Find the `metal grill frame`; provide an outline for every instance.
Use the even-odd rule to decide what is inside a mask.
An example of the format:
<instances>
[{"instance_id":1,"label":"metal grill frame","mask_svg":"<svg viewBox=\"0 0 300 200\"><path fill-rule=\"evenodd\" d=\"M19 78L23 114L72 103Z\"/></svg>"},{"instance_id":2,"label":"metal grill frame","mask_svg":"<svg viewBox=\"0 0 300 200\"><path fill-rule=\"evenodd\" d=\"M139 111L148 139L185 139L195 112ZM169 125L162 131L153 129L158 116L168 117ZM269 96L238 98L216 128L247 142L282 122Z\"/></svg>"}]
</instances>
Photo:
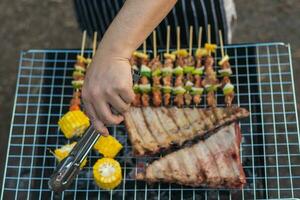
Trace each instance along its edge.
<instances>
[{"instance_id":1,"label":"metal grill frame","mask_svg":"<svg viewBox=\"0 0 300 200\"><path fill-rule=\"evenodd\" d=\"M113 126L109 127L111 134L117 137L124 145L124 152L119 155L117 159L121 161L125 179L115 191L104 191L97 188L92 179L92 166L99 155L93 152L89 156L88 167L83 170L70 189L58 196L51 192L47 187L48 177L55 167L57 163L47 149L57 148L67 142L57 125L56 120L66 112L71 95L72 87L70 83L75 57L79 50L31 50L21 52L20 61L9 141L7 152L1 199L48 199L62 198L71 199L82 198L91 199L95 198L114 199L179 199L183 198L194 199L204 198L209 199L219 198L226 199L261 199L294 198L300 196L300 155L299 126L290 45L282 43L262 43L258 44L236 45L225 46L225 50L229 52L233 66L233 82L236 86L236 104L249 110L252 115L240 123L243 133L243 142L241 146L241 156L247 176L247 186L241 190L196 188L184 187L171 184L162 184L148 185L144 183L138 183L128 175L136 163L135 160L140 161L144 159L136 159L130 154L131 148L124 130L124 125ZM222 106L222 95L219 91L218 96L218 105ZM215 57L219 60L220 54L219 49ZM249 50L254 50L256 54L251 56ZM88 50L85 55L90 56L92 51ZM204 102L200 107L206 107ZM255 64L251 63L255 59ZM60 87L57 83L61 83Z\"/></svg>"}]
</instances>

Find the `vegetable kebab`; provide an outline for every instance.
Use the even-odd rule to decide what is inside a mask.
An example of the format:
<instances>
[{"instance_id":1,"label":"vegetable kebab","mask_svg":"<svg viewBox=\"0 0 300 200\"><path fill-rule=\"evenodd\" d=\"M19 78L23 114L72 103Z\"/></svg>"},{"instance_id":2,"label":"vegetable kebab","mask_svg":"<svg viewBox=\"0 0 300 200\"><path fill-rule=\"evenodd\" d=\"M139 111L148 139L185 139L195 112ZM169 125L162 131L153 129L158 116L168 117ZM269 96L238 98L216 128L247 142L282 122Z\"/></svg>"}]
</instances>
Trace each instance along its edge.
<instances>
[{"instance_id":1,"label":"vegetable kebab","mask_svg":"<svg viewBox=\"0 0 300 200\"><path fill-rule=\"evenodd\" d=\"M167 36L166 53L164 53L164 63L163 67L161 71L162 71L163 90L164 104L166 106L170 105L171 96L172 88L172 79L173 63L175 61L176 57L174 54L170 54L169 52L170 44L170 26L168 26L167 29Z\"/></svg>"},{"instance_id":2,"label":"vegetable kebab","mask_svg":"<svg viewBox=\"0 0 300 200\"><path fill-rule=\"evenodd\" d=\"M207 52L205 48L201 48L202 32L202 27L200 27L199 30L198 43L198 47L195 54L196 64L195 70L193 71L194 79L194 87L192 87L191 92L191 93L193 96L193 101L195 105L197 105L201 103L201 98L203 91L202 83L202 79L201 76L203 75L204 67L202 63L203 59L203 57L207 55Z\"/></svg>"},{"instance_id":3,"label":"vegetable kebab","mask_svg":"<svg viewBox=\"0 0 300 200\"><path fill-rule=\"evenodd\" d=\"M81 103L81 89L83 85L84 81L84 77L87 65L87 60L83 57L86 37L86 31L84 31L83 34L82 45L81 50L81 54L77 56L77 60L74 66L75 70L73 72L73 76L72 74L73 79L72 83L74 90L73 96L70 102L69 112L68 112L60 119L58 123L60 128L64 134L66 138L69 138L81 136L88 127L89 127L90 123L89 118L82 112L80 107Z\"/></svg>"},{"instance_id":4,"label":"vegetable kebab","mask_svg":"<svg viewBox=\"0 0 300 200\"><path fill-rule=\"evenodd\" d=\"M159 56L157 56L153 58L153 59L149 64L152 70L152 82L153 86L152 87L152 91L153 105L156 106L160 106L162 102L161 87L160 81L161 77L161 70L162 64L161 64Z\"/></svg>"},{"instance_id":5,"label":"vegetable kebab","mask_svg":"<svg viewBox=\"0 0 300 200\"><path fill-rule=\"evenodd\" d=\"M160 81L161 77L161 71L162 63L160 62L160 58L157 54L156 43L156 32L154 29L153 34L153 48L154 56L150 63L149 64L150 69L151 67L152 73L152 95L153 105L156 106L160 106L162 102L161 87Z\"/></svg>"},{"instance_id":6,"label":"vegetable kebab","mask_svg":"<svg viewBox=\"0 0 300 200\"><path fill-rule=\"evenodd\" d=\"M183 69L185 62L184 64L184 59L187 55L188 57L188 52L184 49L180 49L180 27L177 27L177 51L173 52L171 52L177 56L176 61L176 68L174 68L173 73L174 74L176 78L175 79L173 91L173 93L175 96L174 101L178 107L182 107L184 104L184 95L186 91L183 86L184 86L184 80Z\"/></svg>"},{"instance_id":7,"label":"vegetable kebab","mask_svg":"<svg viewBox=\"0 0 300 200\"><path fill-rule=\"evenodd\" d=\"M149 58L147 54L146 53L146 48L144 48L144 52L137 55L140 61L141 68L140 71L141 78L140 79L139 89L142 95L141 96L141 100L142 106L149 106L149 103L150 99L149 94L151 91L151 86L150 82L151 74L151 70L148 66L149 62ZM146 46L146 42L144 42L144 47Z\"/></svg>"},{"instance_id":8,"label":"vegetable kebab","mask_svg":"<svg viewBox=\"0 0 300 200\"><path fill-rule=\"evenodd\" d=\"M208 55L205 60L205 76L203 82L202 80L202 85L203 85L207 93L207 105L211 107L216 107L217 104L215 96L215 92L217 89L219 85L219 82L217 78L216 73L213 68L214 63L214 59L211 55L212 52L215 52L216 48L216 46L215 44L211 44L210 37L210 25L208 25L208 43L205 44L205 47L208 53Z\"/></svg>"},{"instance_id":9,"label":"vegetable kebab","mask_svg":"<svg viewBox=\"0 0 300 200\"><path fill-rule=\"evenodd\" d=\"M195 61L193 55L192 57L192 52L193 34L193 26L190 26L189 45L189 50L188 54L184 59L184 65L183 69L185 76L185 88L186 92L184 96L186 105L190 105L192 101L192 97L191 90L194 85L194 81L193 72L195 68L194 65L195 65Z\"/></svg>"},{"instance_id":10,"label":"vegetable kebab","mask_svg":"<svg viewBox=\"0 0 300 200\"><path fill-rule=\"evenodd\" d=\"M230 65L229 60L229 56L227 55L225 55L224 50L223 44L222 33L223 32L219 31L220 42L222 57L218 64L221 66L221 69L218 71L221 76L222 77L223 77L221 82L224 96L225 96L225 105L227 106L231 106L234 98L234 86L235 85L231 84L230 77L232 74L231 66Z\"/></svg>"},{"instance_id":11,"label":"vegetable kebab","mask_svg":"<svg viewBox=\"0 0 300 200\"><path fill-rule=\"evenodd\" d=\"M164 64L162 70L163 89L164 97L164 105L166 106L170 105L172 88L172 73L174 64L173 64L176 58L176 56L172 54L166 53L164 55L165 61L164 59Z\"/></svg>"}]
</instances>

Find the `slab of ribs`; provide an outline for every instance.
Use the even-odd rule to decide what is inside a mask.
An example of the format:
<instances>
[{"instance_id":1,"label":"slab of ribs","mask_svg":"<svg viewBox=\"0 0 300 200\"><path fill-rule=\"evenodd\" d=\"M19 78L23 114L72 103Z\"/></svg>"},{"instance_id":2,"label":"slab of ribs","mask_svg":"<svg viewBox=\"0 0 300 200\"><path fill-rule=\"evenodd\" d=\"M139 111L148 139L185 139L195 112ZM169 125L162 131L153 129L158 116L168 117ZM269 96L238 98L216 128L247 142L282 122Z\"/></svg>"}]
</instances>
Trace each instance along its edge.
<instances>
[{"instance_id":1,"label":"slab of ribs","mask_svg":"<svg viewBox=\"0 0 300 200\"><path fill-rule=\"evenodd\" d=\"M240 159L240 149L241 135L239 127L235 121L248 116L249 112L245 109L237 107L218 108L214 107L203 109L198 108L156 107L131 107L129 111L125 115L125 123L134 154L138 156L147 156L156 154L162 152L168 152L166 155L138 169L135 178L150 183L161 182L174 183L182 185L195 187L204 186L214 188L240 188L247 182Z\"/></svg>"}]
</instances>

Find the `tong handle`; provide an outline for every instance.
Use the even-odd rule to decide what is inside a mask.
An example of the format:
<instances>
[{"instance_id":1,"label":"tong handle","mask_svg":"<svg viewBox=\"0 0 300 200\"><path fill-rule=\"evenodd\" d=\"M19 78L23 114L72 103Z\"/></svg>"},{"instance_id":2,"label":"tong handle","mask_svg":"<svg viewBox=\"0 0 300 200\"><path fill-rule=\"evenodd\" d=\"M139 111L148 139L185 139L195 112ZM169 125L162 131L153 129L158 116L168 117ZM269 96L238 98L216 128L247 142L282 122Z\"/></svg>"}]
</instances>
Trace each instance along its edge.
<instances>
[{"instance_id":1,"label":"tong handle","mask_svg":"<svg viewBox=\"0 0 300 200\"><path fill-rule=\"evenodd\" d=\"M77 162L78 160L81 164L83 161L86 157L88 153L92 148L99 138L100 137L100 133L94 129L92 124L84 134L82 138L79 140L70 153L71 156L72 154L75 158Z\"/></svg>"},{"instance_id":2,"label":"tong handle","mask_svg":"<svg viewBox=\"0 0 300 200\"><path fill-rule=\"evenodd\" d=\"M66 158L61 161L54 172L51 176L49 182L48 181L49 188L55 192L61 192L68 188L71 184L80 171L80 166L83 161L86 157L88 153L100 137L100 133L99 132L94 130L94 129L91 125L84 134L82 138L80 139Z\"/></svg>"}]
</instances>

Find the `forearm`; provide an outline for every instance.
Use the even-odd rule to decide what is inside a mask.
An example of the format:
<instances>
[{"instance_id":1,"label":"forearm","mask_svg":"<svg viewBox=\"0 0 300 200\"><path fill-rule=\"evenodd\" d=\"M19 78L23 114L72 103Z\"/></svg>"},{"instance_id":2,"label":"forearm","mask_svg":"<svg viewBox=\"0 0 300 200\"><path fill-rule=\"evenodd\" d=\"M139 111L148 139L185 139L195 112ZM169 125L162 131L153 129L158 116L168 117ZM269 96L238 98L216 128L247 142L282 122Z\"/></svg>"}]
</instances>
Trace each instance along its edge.
<instances>
[{"instance_id":1,"label":"forearm","mask_svg":"<svg viewBox=\"0 0 300 200\"><path fill-rule=\"evenodd\" d=\"M116 17L113 21L108 29L99 45L100 52L96 54L100 54L103 50L107 53L116 55L122 58L129 58L134 50L137 49L153 30L157 26L173 7L177 0L127 0L122 8Z\"/></svg>"}]
</instances>

